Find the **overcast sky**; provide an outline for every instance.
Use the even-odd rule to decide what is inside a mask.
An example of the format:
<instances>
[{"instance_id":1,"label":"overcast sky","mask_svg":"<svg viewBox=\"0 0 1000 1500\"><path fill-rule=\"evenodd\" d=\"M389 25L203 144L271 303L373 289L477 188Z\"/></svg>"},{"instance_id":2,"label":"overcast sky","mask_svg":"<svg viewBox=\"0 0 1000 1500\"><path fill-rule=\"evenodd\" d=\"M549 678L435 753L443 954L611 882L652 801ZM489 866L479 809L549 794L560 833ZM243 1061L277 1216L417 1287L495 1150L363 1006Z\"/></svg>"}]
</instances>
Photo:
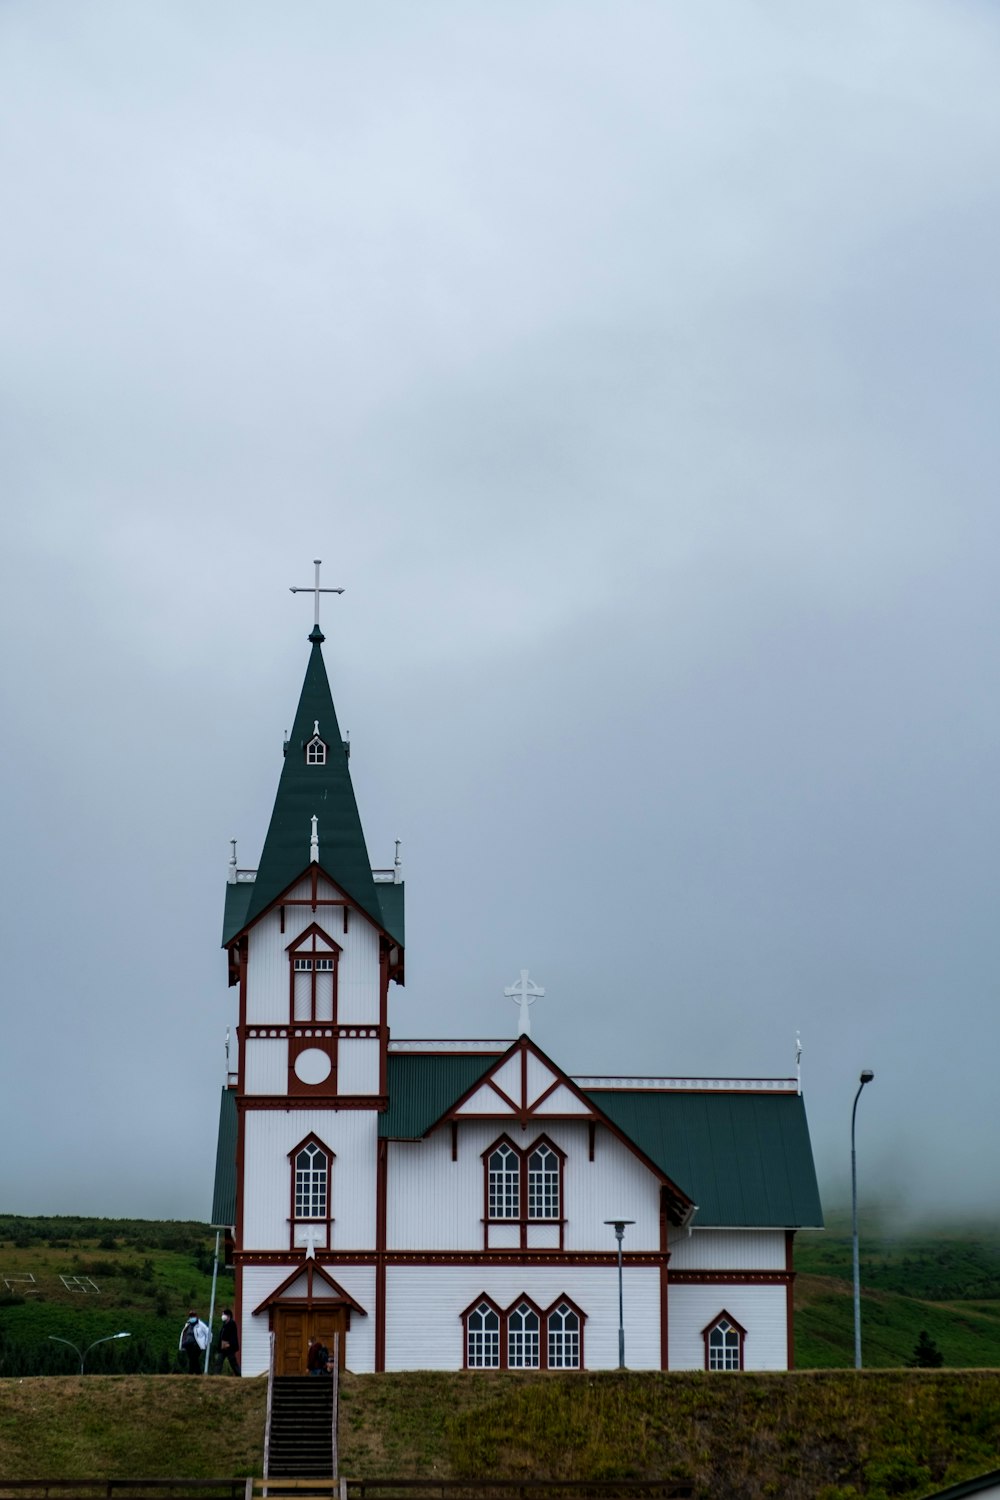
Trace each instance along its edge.
<instances>
[{"instance_id":1,"label":"overcast sky","mask_svg":"<svg viewBox=\"0 0 1000 1500\"><path fill-rule=\"evenodd\" d=\"M914 1215L996 1207L1000 704L998 425L1000 302L1000 15L986 0L642 3L90 3L8 0L0 7L0 398L4 745L0 1211L208 1218L226 1027L236 1019L219 945L229 838L256 865L307 658L312 558L346 594L324 606L325 652L373 862L388 865L400 837L407 881L408 984L392 1000L396 1036L513 1036L517 1016L502 991L525 965L548 993L532 1010L535 1040L569 1072L770 1076L794 1073L795 1033L826 1206L845 1201L851 1102L861 1066L876 1070L859 1110L860 1189Z\"/></svg>"}]
</instances>

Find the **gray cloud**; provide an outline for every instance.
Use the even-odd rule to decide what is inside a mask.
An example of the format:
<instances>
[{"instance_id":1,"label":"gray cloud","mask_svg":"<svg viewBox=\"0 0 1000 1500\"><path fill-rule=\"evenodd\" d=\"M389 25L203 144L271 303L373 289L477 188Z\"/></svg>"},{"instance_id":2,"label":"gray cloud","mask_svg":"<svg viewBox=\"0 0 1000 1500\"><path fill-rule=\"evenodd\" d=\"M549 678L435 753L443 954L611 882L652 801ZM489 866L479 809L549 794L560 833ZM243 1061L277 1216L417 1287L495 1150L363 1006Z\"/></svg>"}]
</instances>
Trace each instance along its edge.
<instances>
[{"instance_id":1,"label":"gray cloud","mask_svg":"<svg viewBox=\"0 0 1000 1500\"><path fill-rule=\"evenodd\" d=\"M35 0L0 17L0 160L5 208L0 416L4 499L2 696L8 755L0 1090L6 1122L5 1207L19 1212L207 1213L224 1027L233 1019L218 943L228 837L257 858L304 664L307 605L285 593L318 554L349 592L329 609L327 656L373 858L387 863L402 836L408 875L409 985L393 1002L396 1034L497 1034L513 1024L502 989L527 962L549 991L533 1016L538 1042L570 1069L774 1074L791 1070L798 1028L818 1162L833 1195L842 1190L853 1083L862 1064L878 1074L864 1101L866 1181L913 1207L977 1205L997 1168L991 1062L996 1049L996 552L998 22L990 7L887 4L734 10L720 5L297 6L279 20L264 6L74 7Z\"/></svg>"}]
</instances>

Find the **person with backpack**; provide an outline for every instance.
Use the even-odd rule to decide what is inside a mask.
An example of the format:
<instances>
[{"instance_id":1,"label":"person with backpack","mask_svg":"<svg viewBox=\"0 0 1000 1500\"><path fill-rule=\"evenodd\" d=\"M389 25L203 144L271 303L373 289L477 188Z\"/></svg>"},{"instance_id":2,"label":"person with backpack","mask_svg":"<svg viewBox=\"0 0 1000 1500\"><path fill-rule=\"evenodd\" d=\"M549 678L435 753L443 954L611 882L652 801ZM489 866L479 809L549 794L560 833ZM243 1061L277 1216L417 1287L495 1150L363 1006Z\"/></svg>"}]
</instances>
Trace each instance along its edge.
<instances>
[{"instance_id":1,"label":"person with backpack","mask_svg":"<svg viewBox=\"0 0 1000 1500\"><path fill-rule=\"evenodd\" d=\"M307 1354L307 1371L309 1375L322 1375L328 1373L329 1353L325 1346L317 1339L310 1339Z\"/></svg>"},{"instance_id":2,"label":"person with backpack","mask_svg":"<svg viewBox=\"0 0 1000 1500\"><path fill-rule=\"evenodd\" d=\"M188 1366L187 1372L191 1374L199 1374L203 1366L203 1357L211 1341L211 1331L195 1311L191 1310L181 1331L178 1348L180 1353L186 1357Z\"/></svg>"}]
</instances>

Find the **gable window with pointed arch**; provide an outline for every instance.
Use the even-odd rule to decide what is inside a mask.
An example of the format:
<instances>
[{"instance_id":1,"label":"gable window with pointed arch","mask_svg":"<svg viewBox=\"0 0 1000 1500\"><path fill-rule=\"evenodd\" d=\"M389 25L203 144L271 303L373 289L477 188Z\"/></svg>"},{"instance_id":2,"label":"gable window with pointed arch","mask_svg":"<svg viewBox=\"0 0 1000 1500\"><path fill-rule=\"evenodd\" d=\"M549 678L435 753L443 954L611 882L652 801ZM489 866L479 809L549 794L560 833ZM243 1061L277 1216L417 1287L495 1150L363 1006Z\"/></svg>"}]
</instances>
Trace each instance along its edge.
<instances>
[{"instance_id":1,"label":"gable window with pointed arch","mask_svg":"<svg viewBox=\"0 0 1000 1500\"><path fill-rule=\"evenodd\" d=\"M301 936L288 945L290 996L290 1021L335 1023L337 1012L337 986L340 946L316 924L311 924Z\"/></svg>"},{"instance_id":2,"label":"gable window with pointed arch","mask_svg":"<svg viewBox=\"0 0 1000 1500\"><path fill-rule=\"evenodd\" d=\"M485 1219L487 1224L520 1224L525 1231L530 1224L562 1224L563 1195L562 1184L565 1154L545 1136L525 1147L518 1147L506 1134L491 1145L483 1154L485 1173Z\"/></svg>"},{"instance_id":3,"label":"gable window with pointed arch","mask_svg":"<svg viewBox=\"0 0 1000 1500\"><path fill-rule=\"evenodd\" d=\"M310 1248L330 1249L330 1231L333 1220L331 1211L332 1169L334 1154L317 1135L311 1133L288 1154L291 1168L290 1245L291 1249L302 1249L308 1239Z\"/></svg>"},{"instance_id":4,"label":"gable window with pointed arch","mask_svg":"<svg viewBox=\"0 0 1000 1500\"><path fill-rule=\"evenodd\" d=\"M744 1369L744 1351L746 1330L724 1310L702 1331L705 1347L705 1369L715 1371L738 1370Z\"/></svg>"}]
</instances>

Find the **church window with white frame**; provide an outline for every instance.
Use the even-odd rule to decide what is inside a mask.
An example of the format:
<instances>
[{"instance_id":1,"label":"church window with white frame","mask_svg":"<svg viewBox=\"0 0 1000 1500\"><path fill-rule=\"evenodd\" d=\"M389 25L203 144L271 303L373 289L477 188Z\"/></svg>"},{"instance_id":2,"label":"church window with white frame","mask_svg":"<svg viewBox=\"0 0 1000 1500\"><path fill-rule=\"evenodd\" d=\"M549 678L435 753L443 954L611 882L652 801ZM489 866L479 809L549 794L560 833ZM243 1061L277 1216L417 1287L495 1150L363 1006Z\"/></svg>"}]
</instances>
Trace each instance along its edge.
<instances>
[{"instance_id":1,"label":"church window with white frame","mask_svg":"<svg viewBox=\"0 0 1000 1500\"><path fill-rule=\"evenodd\" d=\"M538 1313L526 1302L522 1300L507 1316L507 1363L509 1369L540 1368L540 1319Z\"/></svg>"},{"instance_id":2,"label":"church window with white frame","mask_svg":"<svg viewBox=\"0 0 1000 1500\"><path fill-rule=\"evenodd\" d=\"M328 1218L329 1198L329 1160L326 1154L316 1142L310 1140L296 1153L294 1172L294 1220L324 1220Z\"/></svg>"},{"instance_id":3,"label":"church window with white frame","mask_svg":"<svg viewBox=\"0 0 1000 1500\"><path fill-rule=\"evenodd\" d=\"M488 1213L490 1219L518 1219L520 1215L520 1194L521 1160L519 1154L506 1142L501 1142L490 1154L488 1159L489 1191Z\"/></svg>"},{"instance_id":4,"label":"church window with white frame","mask_svg":"<svg viewBox=\"0 0 1000 1500\"><path fill-rule=\"evenodd\" d=\"M705 1345L705 1368L711 1371L737 1371L743 1368L744 1343L746 1331L724 1311L703 1330Z\"/></svg>"},{"instance_id":5,"label":"church window with white frame","mask_svg":"<svg viewBox=\"0 0 1000 1500\"><path fill-rule=\"evenodd\" d=\"M321 766L326 764L327 756L327 746L317 733L308 742L306 746L306 765L311 766Z\"/></svg>"},{"instance_id":6,"label":"church window with white frame","mask_svg":"<svg viewBox=\"0 0 1000 1500\"><path fill-rule=\"evenodd\" d=\"M560 1160L547 1144L542 1142L529 1154L527 1163L528 1199L528 1218L532 1220L558 1219L560 1212Z\"/></svg>"},{"instance_id":7,"label":"church window with white frame","mask_svg":"<svg viewBox=\"0 0 1000 1500\"><path fill-rule=\"evenodd\" d=\"M548 1346L548 1369L580 1369L580 1316L564 1300L549 1312L547 1318Z\"/></svg>"},{"instance_id":8,"label":"church window with white frame","mask_svg":"<svg viewBox=\"0 0 1000 1500\"><path fill-rule=\"evenodd\" d=\"M467 1314L466 1351L468 1368L500 1368L500 1315L485 1299Z\"/></svg>"}]
</instances>

